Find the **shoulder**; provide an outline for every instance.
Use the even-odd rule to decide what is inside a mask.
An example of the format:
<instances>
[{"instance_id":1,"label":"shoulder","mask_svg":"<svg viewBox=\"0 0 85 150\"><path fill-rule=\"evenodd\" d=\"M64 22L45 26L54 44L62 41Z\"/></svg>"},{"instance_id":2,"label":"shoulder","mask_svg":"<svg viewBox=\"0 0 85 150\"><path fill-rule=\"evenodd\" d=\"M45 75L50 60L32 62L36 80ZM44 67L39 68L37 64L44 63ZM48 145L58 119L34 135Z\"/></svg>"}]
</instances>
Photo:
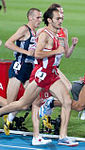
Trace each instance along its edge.
<instances>
[{"instance_id":1,"label":"shoulder","mask_svg":"<svg viewBox=\"0 0 85 150\"><path fill-rule=\"evenodd\" d=\"M43 28L38 29L36 33L37 37L38 36L44 31L45 27L41 27Z\"/></svg>"},{"instance_id":2,"label":"shoulder","mask_svg":"<svg viewBox=\"0 0 85 150\"><path fill-rule=\"evenodd\" d=\"M26 25L24 25L22 26L17 30L19 30L23 32L29 31L28 27Z\"/></svg>"},{"instance_id":3,"label":"shoulder","mask_svg":"<svg viewBox=\"0 0 85 150\"><path fill-rule=\"evenodd\" d=\"M38 38L38 42L39 41L43 42L41 43L48 42L49 37L47 33L44 31L43 31L39 34Z\"/></svg>"},{"instance_id":4,"label":"shoulder","mask_svg":"<svg viewBox=\"0 0 85 150\"><path fill-rule=\"evenodd\" d=\"M17 33L22 34L20 35L24 35L28 32L29 35L30 33L28 29L24 24L23 26L19 27L19 30L18 28Z\"/></svg>"},{"instance_id":5,"label":"shoulder","mask_svg":"<svg viewBox=\"0 0 85 150\"><path fill-rule=\"evenodd\" d=\"M41 32L40 32L39 36L43 36L43 38L48 37L49 36L47 32L44 30Z\"/></svg>"},{"instance_id":6,"label":"shoulder","mask_svg":"<svg viewBox=\"0 0 85 150\"><path fill-rule=\"evenodd\" d=\"M68 32L67 28L62 28L64 32L64 33L68 34Z\"/></svg>"}]
</instances>

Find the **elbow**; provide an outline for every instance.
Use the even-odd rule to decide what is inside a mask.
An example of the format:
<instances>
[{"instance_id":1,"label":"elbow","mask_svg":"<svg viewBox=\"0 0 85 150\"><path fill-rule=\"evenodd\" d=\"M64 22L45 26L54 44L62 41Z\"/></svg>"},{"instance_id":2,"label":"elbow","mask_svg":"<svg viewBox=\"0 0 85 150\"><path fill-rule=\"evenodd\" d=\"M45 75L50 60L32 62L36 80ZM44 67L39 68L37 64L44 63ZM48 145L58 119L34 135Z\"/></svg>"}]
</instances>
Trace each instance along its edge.
<instances>
[{"instance_id":1,"label":"elbow","mask_svg":"<svg viewBox=\"0 0 85 150\"><path fill-rule=\"evenodd\" d=\"M10 41L6 41L5 43L5 47L10 49L11 47L11 42Z\"/></svg>"},{"instance_id":2,"label":"elbow","mask_svg":"<svg viewBox=\"0 0 85 150\"><path fill-rule=\"evenodd\" d=\"M7 40L5 43L5 47L8 48L9 46L9 42Z\"/></svg>"},{"instance_id":3,"label":"elbow","mask_svg":"<svg viewBox=\"0 0 85 150\"><path fill-rule=\"evenodd\" d=\"M38 56L36 52L35 53L34 55L36 59Z\"/></svg>"}]
</instances>

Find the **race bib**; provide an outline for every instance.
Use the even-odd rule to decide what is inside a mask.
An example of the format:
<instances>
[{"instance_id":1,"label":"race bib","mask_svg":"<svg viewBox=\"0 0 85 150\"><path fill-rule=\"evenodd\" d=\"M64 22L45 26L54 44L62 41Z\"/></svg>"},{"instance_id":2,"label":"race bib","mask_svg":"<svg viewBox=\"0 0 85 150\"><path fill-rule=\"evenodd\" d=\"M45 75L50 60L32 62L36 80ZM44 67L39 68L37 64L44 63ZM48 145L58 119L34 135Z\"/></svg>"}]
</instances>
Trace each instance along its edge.
<instances>
[{"instance_id":1,"label":"race bib","mask_svg":"<svg viewBox=\"0 0 85 150\"><path fill-rule=\"evenodd\" d=\"M19 71L21 68L21 64L19 62L15 62L13 68L15 70Z\"/></svg>"},{"instance_id":2,"label":"race bib","mask_svg":"<svg viewBox=\"0 0 85 150\"><path fill-rule=\"evenodd\" d=\"M36 78L37 76L40 80L44 80L46 76L46 73L41 71L42 70L37 70L37 71L35 75ZM40 69L41 69L41 68L40 67Z\"/></svg>"}]
</instances>

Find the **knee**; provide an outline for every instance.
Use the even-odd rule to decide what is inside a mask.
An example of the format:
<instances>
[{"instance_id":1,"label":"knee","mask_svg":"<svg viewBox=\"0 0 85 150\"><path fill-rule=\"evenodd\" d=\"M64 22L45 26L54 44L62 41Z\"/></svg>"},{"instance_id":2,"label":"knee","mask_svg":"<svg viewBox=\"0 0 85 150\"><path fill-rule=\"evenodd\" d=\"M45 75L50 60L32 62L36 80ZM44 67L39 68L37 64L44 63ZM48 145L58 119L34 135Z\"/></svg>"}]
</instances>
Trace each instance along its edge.
<instances>
[{"instance_id":1,"label":"knee","mask_svg":"<svg viewBox=\"0 0 85 150\"><path fill-rule=\"evenodd\" d=\"M69 87L68 85L67 89L69 92L72 90L72 84L69 84Z\"/></svg>"},{"instance_id":2,"label":"knee","mask_svg":"<svg viewBox=\"0 0 85 150\"><path fill-rule=\"evenodd\" d=\"M77 108L77 111L82 111L85 107L85 105L79 104Z\"/></svg>"},{"instance_id":3,"label":"knee","mask_svg":"<svg viewBox=\"0 0 85 150\"><path fill-rule=\"evenodd\" d=\"M78 112L83 110L85 107L85 106L84 106L81 104L76 104L76 106L75 104L73 108L75 111L79 111Z\"/></svg>"},{"instance_id":4,"label":"knee","mask_svg":"<svg viewBox=\"0 0 85 150\"><path fill-rule=\"evenodd\" d=\"M32 105L33 110L35 108L37 108L37 104L33 102Z\"/></svg>"},{"instance_id":5,"label":"knee","mask_svg":"<svg viewBox=\"0 0 85 150\"><path fill-rule=\"evenodd\" d=\"M27 110L28 109L28 105L25 106L21 108L24 110Z\"/></svg>"},{"instance_id":6,"label":"knee","mask_svg":"<svg viewBox=\"0 0 85 150\"><path fill-rule=\"evenodd\" d=\"M19 109L22 110L23 110L23 108L27 105L24 104L23 97L19 99L16 104Z\"/></svg>"},{"instance_id":7,"label":"knee","mask_svg":"<svg viewBox=\"0 0 85 150\"><path fill-rule=\"evenodd\" d=\"M80 106L76 107L75 110L79 112L83 110L84 108Z\"/></svg>"},{"instance_id":8,"label":"knee","mask_svg":"<svg viewBox=\"0 0 85 150\"><path fill-rule=\"evenodd\" d=\"M65 106L71 106L72 104L72 100L69 95L66 97L65 104Z\"/></svg>"}]
</instances>

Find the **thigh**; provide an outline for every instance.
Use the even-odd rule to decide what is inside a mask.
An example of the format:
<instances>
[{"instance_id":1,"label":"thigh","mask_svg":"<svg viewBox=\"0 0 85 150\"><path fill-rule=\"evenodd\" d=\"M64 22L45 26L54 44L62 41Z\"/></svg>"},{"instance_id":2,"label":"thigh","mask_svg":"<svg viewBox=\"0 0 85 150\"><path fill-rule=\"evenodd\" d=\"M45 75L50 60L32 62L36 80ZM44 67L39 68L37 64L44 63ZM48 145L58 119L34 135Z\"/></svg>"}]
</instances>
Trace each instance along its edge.
<instances>
[{"instance_id":1,"label":"thigh","mask_svg":"<svg viewBox=\"0 0 85 150\"><path fill-rule=\"evenodd\" d=\"M42 103L41 98L40 100L40 96L38 96L35 100L32 105L34 107L40 107Z\"/></svg>"},{"instance_id":2,"label":"thigh","mask_svg":"<svg viewBox=\"0 0 85 150\"><path fill-rule=\"evenodd\" d=\"M57 81L52 85L51 84L50 90L51 94L59 100L62 104L68 101L67 100L67 99L71 101L69 93L66 87L62 81L61 79Z\"/></svg>"},{"instance_id":3,"label":"thigh","mask_svg":"<svg viewBox=\"0 0 85 150\"><path fill-rule=\"evenodd\" d=\"M26 89L29 83L29 80L27 80L24 85L23 85L25 89Z\"/></svg>"},{"instance_id":4,"label":"thigh","mask_svg":"<svg viewBox=\"0 0 85 150\"><path fill-rule=\"evenodd\" d=\"M39 94L41 90L41 88L37 86L37 84L34 80L29 84L28 85L26 89L22 98L21 98L23 102L24 100L24 105L31 105L35 99L36 99Z\"/></svg>"},{"instance_id":5,"label":"thigh","mask_svg":"<svg viewBox=\"0 0 85 150\"><path fill-rule=\"evenodd\" d=\"M8 103L9 103L16 100L17 96L20 86L21 83L20 80L19 80L14 77L12 78L10 78L8 83L7 90L7 99Z\"/></svg>"},{"instance_id":6,"label":"thigh","mask_svg":"<svg viewBox=\"0 0 85 150\"><path fill-rule=\"evenodd\" d=\"M65 75L58 69L58 71L60 78L65 85L69 92L71 90L72 86L71 82L67 79Z\"/></svg>"}]
</instances>

